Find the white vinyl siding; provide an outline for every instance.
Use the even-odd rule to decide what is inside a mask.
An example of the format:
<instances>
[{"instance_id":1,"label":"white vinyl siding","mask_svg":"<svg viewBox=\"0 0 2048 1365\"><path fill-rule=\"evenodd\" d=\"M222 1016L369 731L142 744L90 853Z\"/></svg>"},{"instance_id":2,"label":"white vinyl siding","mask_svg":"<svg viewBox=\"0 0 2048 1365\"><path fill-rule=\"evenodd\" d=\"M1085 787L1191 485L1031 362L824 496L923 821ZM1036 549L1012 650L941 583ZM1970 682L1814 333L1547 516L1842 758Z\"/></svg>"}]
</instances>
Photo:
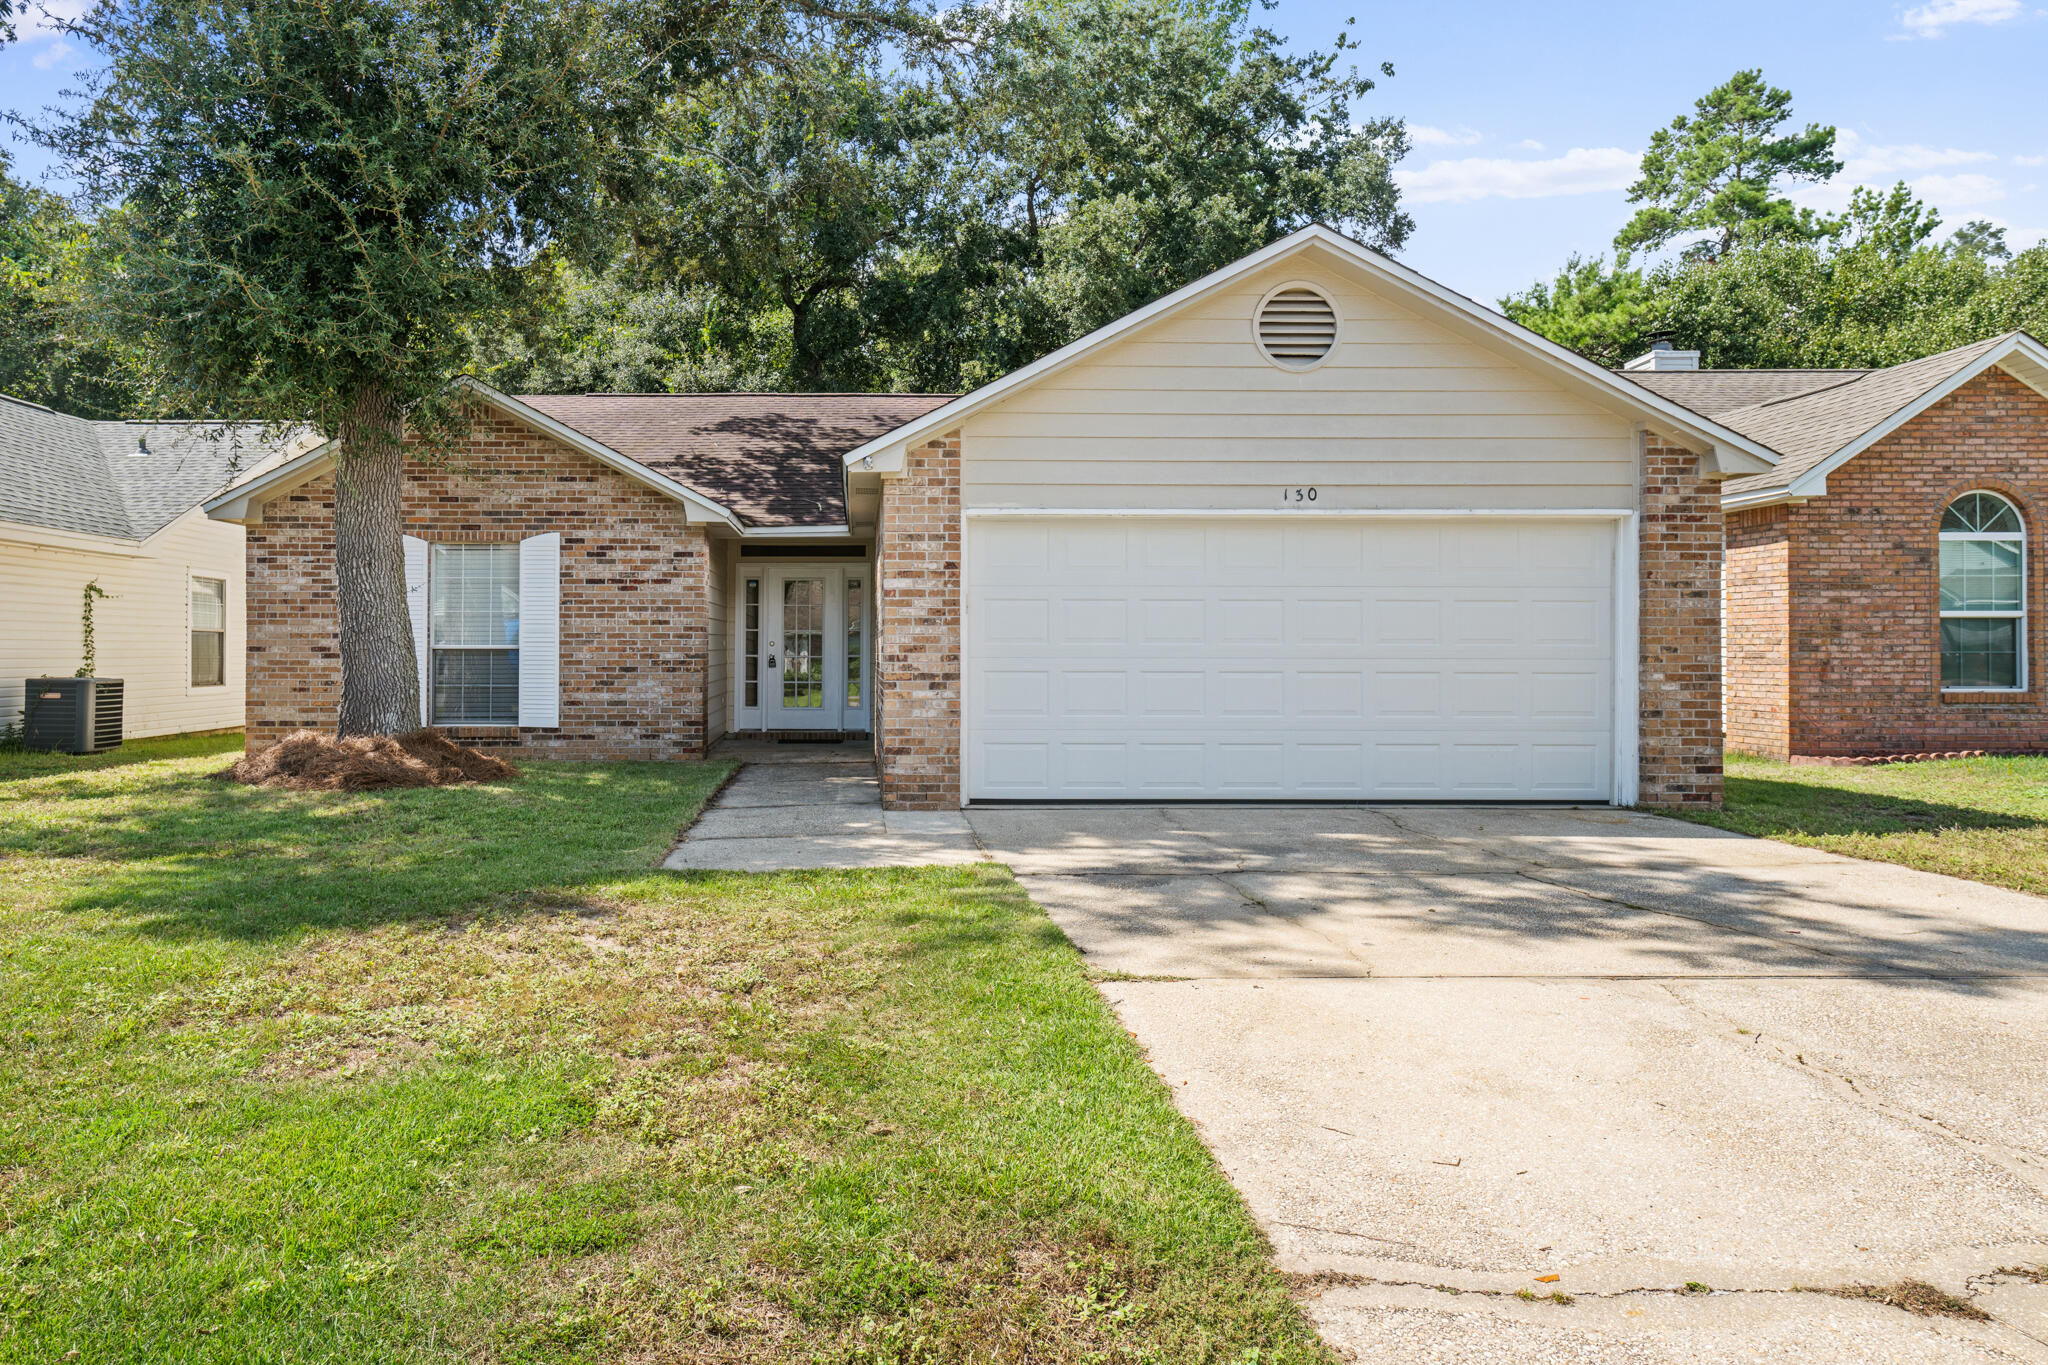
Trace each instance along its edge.
<instances>
[{"instance_id":1,"label":"white vinyl siding","mask_svg":"<svg viewBox=\"0 0 2048 1365\"><path fill-rule=\"evenodd\" d=\"M967 506L978 508L1277 508L1282 488L1316 487L1321 508L1628 508L1634 501L1635 440L1631 420L1563 387L1525 363L1411 312L1339 267L1306 276L1304 261L1291 260L1242 280L969 418L963 426L963 485ZM1290 373L1265 360L1256 343L1252 317L1268 290L1299 279L1329 293L1342 322L1328 361L1305 373Z\"/></svg>"},{"instance_id":2,"label":"white vinyl siding","mask_svg":"<svg viewBox=\"0 0 2048 1365\"><path fill-rule=\"evenodd\" d=\"M966 776L968 799L1309 799L1610 800L1615 792L1616 520L1544 519L1239 519L1194 517L969 519L965 658Z\"/></svg>"},{"instance_id":3,"label":"white vinyl siding","mask_svg":"<svg viewBox=\"0 0 2048 1365\"><path fill-rule=\"evenodd\" d=\"M13 720L22 708L22 681L29 676L71 675L80 665L81 592L94 579L109 595L95 604L97 672L124 680L124 733L128 738L240 727L244 722L244 534L241 526L211 521L195 508L139 546L18 526L0 527L0 581L7 585L0 607L0 721ZM196 577L218 580L225 586L225 620L222 685L194 687L191 682L191 584Z\"/></svg>"}]
</instances>

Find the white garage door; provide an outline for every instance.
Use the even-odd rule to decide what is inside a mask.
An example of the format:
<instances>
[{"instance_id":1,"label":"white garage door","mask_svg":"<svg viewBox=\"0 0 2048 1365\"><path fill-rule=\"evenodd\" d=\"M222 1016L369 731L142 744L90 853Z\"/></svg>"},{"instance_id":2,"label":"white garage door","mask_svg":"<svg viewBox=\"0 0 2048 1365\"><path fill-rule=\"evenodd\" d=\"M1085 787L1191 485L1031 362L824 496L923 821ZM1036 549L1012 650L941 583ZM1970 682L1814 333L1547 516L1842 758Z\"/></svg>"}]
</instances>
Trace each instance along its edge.
<instances>
[{"instance_id":1,"label":"white garage door","mask_svg":"<svg viewBox=\"0 0 2048 1365\"><path fill-rule=\"evenodd\" d=\"M1612 796L1615 522L1490 518L1407 520L1152 518L971 518L967 534L966 776L969 799L1598 799Z\"/></svg>"}]
</instances>

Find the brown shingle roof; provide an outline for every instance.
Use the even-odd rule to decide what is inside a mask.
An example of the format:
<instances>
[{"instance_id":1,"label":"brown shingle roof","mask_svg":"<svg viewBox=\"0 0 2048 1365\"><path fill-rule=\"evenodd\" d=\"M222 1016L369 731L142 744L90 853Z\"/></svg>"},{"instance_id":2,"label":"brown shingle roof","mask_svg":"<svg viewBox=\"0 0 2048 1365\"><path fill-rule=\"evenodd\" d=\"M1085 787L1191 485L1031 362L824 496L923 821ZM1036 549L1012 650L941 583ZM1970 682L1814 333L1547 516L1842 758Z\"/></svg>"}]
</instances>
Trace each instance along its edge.
<instances>
[{"instance_id":1,"label":"brown shingle roof","mask_svg":"<svg viewBox=\"0 0 2048 1365\"><path fill-rule=\"evenodd\" d=\"M842 458L848 451L952 400L949 394L673 394L519 395L521 402L732 510L744 523L754 526L832 526L846 523Z\"/></svg>"},{"instance_id":2,"label":"brown shingle roof","mask_svg":"<svg viewBox=\"0 0 2048 1365\"><path fill-rule=\"evenodd\" d=\"M1764 369L1756 370L1616 371L1619 376L1709 418L1740 408L1829 386L1866 375L1867 369Z\"/></svg>"},{"instance_id":3,"label":"brown shingle roof","mask_svg":"<svg viewBox=\"0 0 2048 1365\"><path fill-rule=\"evenodd\" d=\"M2010 333L1888 368L1871 370L1827 370L1621 371L1620 375L1774 450L1782 458L1771 472L1728 479L1723 492L1738 495L1786 488L1829 458L2020 334Z\"/></svg>"},{"instance_id":4,"label":"brown shingle roof","mask_svg":"<svg viewBox=\"0 0 2048 1365\"><path fill-rule=\"evenodd\" d=\"M1938 387L2006 341L2010 334L1873 372L1844 383L1760 403L1721 414L1721 423L1776 450L1782 459L1772 472L1730 480L1724 487L1733 494L1787 487L1832 455Z\"/></svg>"}]
</instances>

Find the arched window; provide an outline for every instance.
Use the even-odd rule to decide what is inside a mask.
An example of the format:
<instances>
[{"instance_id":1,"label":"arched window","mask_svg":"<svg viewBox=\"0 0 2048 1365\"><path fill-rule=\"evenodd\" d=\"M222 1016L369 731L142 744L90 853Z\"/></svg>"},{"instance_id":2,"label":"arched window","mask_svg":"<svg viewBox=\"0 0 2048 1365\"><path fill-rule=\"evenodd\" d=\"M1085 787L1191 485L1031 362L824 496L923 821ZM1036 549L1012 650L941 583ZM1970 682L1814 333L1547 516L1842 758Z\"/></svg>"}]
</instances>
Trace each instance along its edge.
<instances>
[{"instance_id":1,"label":"arched window","mask_svg":"<svg viewBox=\"0 0 2048 1365\"><path fill-rule=\"evenodd\" d=\"M1940 528L1940 620L1943 687L1952 690L2017 690L2026 687L2026 562L2025 529L2017 509L2001 495L1976 490L1959 496L1946 509Z\"/></svg>"}]
</instances>

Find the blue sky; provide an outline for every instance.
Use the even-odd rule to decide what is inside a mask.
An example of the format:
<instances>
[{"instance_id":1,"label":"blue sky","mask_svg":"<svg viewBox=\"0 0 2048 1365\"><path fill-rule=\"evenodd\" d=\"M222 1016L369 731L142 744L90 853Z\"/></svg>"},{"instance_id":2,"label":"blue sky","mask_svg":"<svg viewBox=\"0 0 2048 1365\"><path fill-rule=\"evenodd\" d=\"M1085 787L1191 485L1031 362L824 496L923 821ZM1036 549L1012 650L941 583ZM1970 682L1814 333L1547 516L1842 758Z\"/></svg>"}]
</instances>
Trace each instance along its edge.
<instances>
[{"instance_id":1,"label":"blue sky","mask_svg":"<svg viewBox=\"0 0 2048 1365\"><path fill-rule=\"evenodd\" d=\"M1361 65L1394 61L1397 74L1369 98L1368 110L1405 116L1418 144L1401 170L1407 206L1419 225L1403 256L1410 266L1488 302L1552 272L1572 251L1602 251L1630 213L1624 194L1648 135L1739 68L1754 67L1794 93L1796 118L1836 124L1847 169L1830 184L1797 196L1817 208L1838 209L1856 183L1885 186L1905 178L1955 226L1979 216L2004 224L2015 247L2048 237L2048 17L2047 0L1693 0L1689 3L1361 3L1357 0L1282 0L1261 21L1303 46L1325 46L1353 15ZM29 109L49 102L80 58L47 30L28 27L20 43L0 53L0 85L7 105ZM16 146L21 168L40 167L40 153Z\"/></svg>"}]
</instances>

